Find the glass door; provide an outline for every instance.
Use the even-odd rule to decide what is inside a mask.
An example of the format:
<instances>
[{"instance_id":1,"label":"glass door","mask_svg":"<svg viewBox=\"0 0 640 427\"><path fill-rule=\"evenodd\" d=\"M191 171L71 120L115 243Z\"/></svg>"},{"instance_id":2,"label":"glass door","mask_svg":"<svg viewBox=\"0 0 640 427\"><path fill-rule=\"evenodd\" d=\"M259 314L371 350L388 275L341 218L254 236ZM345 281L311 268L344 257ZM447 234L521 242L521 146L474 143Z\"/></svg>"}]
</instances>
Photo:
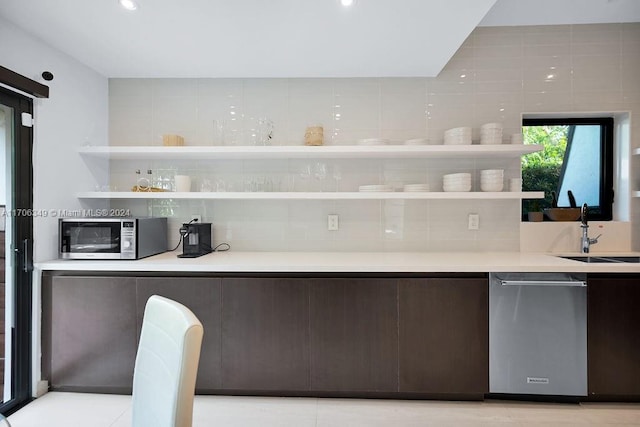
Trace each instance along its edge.
<instances>
[{"instance_id":1,"label":"glass door","mask_svg":"<svg viewBox=\"0 0 640 427\"><path fill-rule=\"evenodd\" d=\"M0 412L6 415L18 408L31 399L31 307L32 291L31 287L32 255L32 149L32 130L31 126L32 100L28 98L4 89L0 87L0 207L0 311Z\"/></svg>"}]
</instances>

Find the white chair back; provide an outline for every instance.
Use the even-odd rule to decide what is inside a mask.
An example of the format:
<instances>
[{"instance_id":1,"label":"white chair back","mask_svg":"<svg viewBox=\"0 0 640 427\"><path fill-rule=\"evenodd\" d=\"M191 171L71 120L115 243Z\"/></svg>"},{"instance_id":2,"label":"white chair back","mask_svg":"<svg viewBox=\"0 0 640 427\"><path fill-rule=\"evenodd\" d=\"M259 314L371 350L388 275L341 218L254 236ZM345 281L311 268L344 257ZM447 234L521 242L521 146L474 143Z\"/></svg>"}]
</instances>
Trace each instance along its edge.
<instances>
[{"instance_id":1,"label":"white chair back","mask_svg":"<svg viewBox=\"0 0 640 427\"><path fill-rule=\"evenodd\" d=\"M188 308L174 301L154 294L148 300L145 309L140 339L134 368L132 410L132 427L192 427L194 391L203 334L202 324Z\"/></svg>"},{"instance_id":2,"label":"white chair back","mask_svg":"<svg viewBox=\"0 0 640 427\"><path fill-rule=\"evenodd\" d=\"M4 417L4 415L0 414L0 426L11 427L11 425L7 418Z\"/></svg>"}]
</instances>

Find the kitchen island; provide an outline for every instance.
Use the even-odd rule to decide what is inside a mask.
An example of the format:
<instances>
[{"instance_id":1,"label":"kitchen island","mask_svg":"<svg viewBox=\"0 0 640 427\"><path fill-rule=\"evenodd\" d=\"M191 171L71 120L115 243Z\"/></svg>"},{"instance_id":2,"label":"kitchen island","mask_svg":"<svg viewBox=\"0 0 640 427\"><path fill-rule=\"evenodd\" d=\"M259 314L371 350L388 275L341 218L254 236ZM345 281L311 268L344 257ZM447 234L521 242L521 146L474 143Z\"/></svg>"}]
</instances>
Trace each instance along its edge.
<instances>
[{"instance_id":1,"label":"kitchen island","mask_svg":"<svg viewBox=\"0 0 640 427\"><path fill-rule=\"evenodd\" d=\"M187 304L204 323L205 333L196 391L205 394L233 394L468 399L484 399L488 391L488 272L551 272L588 273L589 291L598 297L589 299L589 397L595 399L624 400L640 398L639 366L640 347L635 330L640 319L633 306L640 302L640 263L584 263L547 254L519 253L323 253L223 252L192 259L179 259L175 251L136 261L78 261L56 260L35 265L42 273L42 375L54 390L113 392L129 392L144 306L149 295L160 294Z\"/></svg>"}]
</instances>

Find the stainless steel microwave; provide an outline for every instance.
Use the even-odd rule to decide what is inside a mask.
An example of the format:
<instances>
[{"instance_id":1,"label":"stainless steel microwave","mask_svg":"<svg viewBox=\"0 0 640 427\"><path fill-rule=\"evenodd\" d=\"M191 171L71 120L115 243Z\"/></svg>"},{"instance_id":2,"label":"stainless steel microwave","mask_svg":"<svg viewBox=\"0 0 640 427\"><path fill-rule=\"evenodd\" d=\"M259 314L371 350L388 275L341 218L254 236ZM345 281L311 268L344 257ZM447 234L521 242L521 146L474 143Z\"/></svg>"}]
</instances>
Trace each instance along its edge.
<instances>
[{"instance_id":1,"label":"stainless steel microwave","mask_svg":"<svg viewBox=\"0 0 640 427\"><path fill-rule=\"evenodd\" d=\"M116 259L133 260L150 256L167 251L167 218L118 218L107 217L103 218L65 218L59 220L59 259L97 259L112 260Z\"/></svg>"}]
</instances>

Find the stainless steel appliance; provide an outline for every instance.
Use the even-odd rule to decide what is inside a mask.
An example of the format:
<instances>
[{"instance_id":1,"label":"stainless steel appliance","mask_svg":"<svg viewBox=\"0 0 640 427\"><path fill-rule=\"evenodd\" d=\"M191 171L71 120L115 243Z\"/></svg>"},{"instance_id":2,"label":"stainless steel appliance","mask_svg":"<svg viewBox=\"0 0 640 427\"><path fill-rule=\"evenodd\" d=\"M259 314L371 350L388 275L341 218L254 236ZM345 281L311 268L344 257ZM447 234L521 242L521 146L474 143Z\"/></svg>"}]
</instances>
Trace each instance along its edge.
<instances>
[{"instance_id":1,"label":"stainless steel appliance","mask_svg":"<svg viewBox=\"0 0 640 427\"><path fill-rule=\"evenodd\" d=\"M167 251L167 218L112 218L67 218L59 220L59 258L66 259L103 259L108 260L117 259L128 260L139 259Z\"/></svg>"},{"instance_id":2,"label":"stainless steel appliance","mask_svg":"<svg viewBox=\"0 0 640 427\"><path fill-rule=\"evenodd\" d=\"M491 273L490 277L489 308L490 393L565 396L587 396L587 385L586 274L534 273Z\"/></svg>"}]
</instances>

